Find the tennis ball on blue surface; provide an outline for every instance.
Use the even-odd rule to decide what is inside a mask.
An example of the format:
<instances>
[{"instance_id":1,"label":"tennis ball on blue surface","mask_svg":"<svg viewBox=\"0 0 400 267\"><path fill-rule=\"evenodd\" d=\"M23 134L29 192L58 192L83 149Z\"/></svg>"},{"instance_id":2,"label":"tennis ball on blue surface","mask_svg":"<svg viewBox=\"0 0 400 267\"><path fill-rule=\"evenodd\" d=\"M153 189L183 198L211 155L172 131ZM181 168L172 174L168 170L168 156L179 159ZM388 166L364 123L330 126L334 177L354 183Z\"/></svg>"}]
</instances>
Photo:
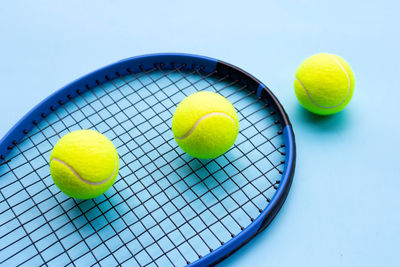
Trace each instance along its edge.
<instances>
[{"instance_id":1,"label":"tennis ball on blue surface","mask_svg":"<svg viewBox=\"0 0 400 267\"><path fill-rule=\"evenodd\" d=\"M351 100L353 93L355 84L355 80L353 72L351 68L347 62L338 56L332 54L323 53L312 56L305 60L296 71L294 86L296 95L302 106L311 112L321 115L328 115L336 113L342 110Z\"/></svg>"},{"instance_id":2,"label":"tennis ball on blue surface","mask_svg":"<svg viewBox=\"0 0 400 267\"><path fill-rule=\"evenodd\" d=\"M185 98L177 107L172 120L172 128L175 139L178 144L185 152L194 157L202 159L209 159L218 157L227 151L234 143L237 137L239 129L239 122L235 109L229 101L219 94L207 91L201 91L193 94Z\"/></svg>"},{"instance_id":3,"label":"tennis ball on blue surface","mask_svg":"<svg viewBox=\"0 0 400 267\"><path fill-rule=\"evenodd\" d=\"M53 148L50 158L50 170L52 178L59 189L69 196L78 199L88 199L96 197L102 194L112 186L117 176L119 165L119 160L117 152L111 141L106 137L96 131L90 130L79 130L67 134L60 139Z\"/></svg>"}]
</instances>

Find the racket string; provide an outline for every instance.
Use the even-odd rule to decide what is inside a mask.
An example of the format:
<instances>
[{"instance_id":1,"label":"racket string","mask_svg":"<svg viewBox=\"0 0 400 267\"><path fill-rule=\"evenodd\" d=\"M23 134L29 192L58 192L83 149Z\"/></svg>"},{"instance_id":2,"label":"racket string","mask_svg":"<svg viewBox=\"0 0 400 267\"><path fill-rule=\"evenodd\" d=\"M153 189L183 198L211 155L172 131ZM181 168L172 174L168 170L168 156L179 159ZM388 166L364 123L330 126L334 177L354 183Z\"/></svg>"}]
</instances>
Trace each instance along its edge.
<instances>
[{"instance_id":1,"label":"racket string","mask_svg":"<svg viewBox=\"0 0 400 267\"><path fill-rule=\"evenodd\" d=\"M110 80L108 84L112 84L111 88L99 83L97 88L88 88L88 93L92 94L95 99L87 99L86 92L68 101L77 107L75 111L71 111L70 108L61 103L61 107L65 110L66 115L60 116L58 111L53 112L57 118L57 122L61 122L63 126L63 131L55 129L51 120L43 119L48 124L43 127L36 126L39 130L34 135L42 134L45 140L41 140L39 144L48 142L50 146L54 145L49 140L62 135L62 133L74 130L76 126L85 126L88 120L90 128L94 128L106 133L112 133L115 137L113 141L119 143L118 149L126 147L127 151L120 155L123 163L121 170L129 168L130 176L120 175L126 186L112 195L106 195L103 201L93 201L93 208L97 208L101 212L98 216L89 218L83 214L88 225L92 225L93 229L98 229L91 234L96 234L102 242L94 247L86 243L85 245L95 260L94 264L99 263L120 249L125 248L129 251L130 256L121 261L114 256L114 260L119 263L127 262L133 258L137 264L144 264L135 258L142 252L146 252L150 260L148 264L156 262L164 256L171 264L175 264L169 253L176 250L187 263L194 259L185 257L185 253L178 248L185 243L195 252L198 257L202 256L191 243L192 238L199 237L202 243L211 251L216 247L208 243L202 233L208 230L221 244L225 243L218 234L210 230L214 225L219 224L233 237L237 231L232 231L232 225L225 225L223 220L228 217L243 230L243 222L239 222L236 217L231 214L240 209L251 220L255 218L244 207L249 203L260 211L262 207L258 207L255 201L258 196L262 195L269 202L268 196L264 194L271 189L275 189L278 182L269 179L267 174L278 169L282 162L275 164L268 157L281 149L272 142L278 135L270 136L264 139L272 145L273 150L265 156L272 166L269 170L262 170L256 165L263 159L253 160L239 147L246 142L251 142L254 151L259 149L251 140L253 136L263 135L262 131L275 126L270 123L260 131L257 127L254 134L237 143L233 148L239 152L242 156L232 159L223 155L224 163L212 161L218 169L214 170L209 169L210 165L194 159L187 159L173 143L173 138L167 138L166 133L171 129L160 130L156 127L165 125L169 120L158 114L150 102L145 101L155 93L146 86L155 85L158 92L162 92L168 101L176 105L177 101L175 97L180 92L187 96L185 89L198 91L211 88L219 93L237 84L237 81L228 81L228 85L224 84L221 88L216 87L222 82L226 82L227 77L215 77L209 80L215 74L204 76L197 69L190 74L183 73L180 68L166 71L157 65L150 71L146 71L139 77L132 74L114 80ZM148 216L160 224L168 220L168 216L180 215L185 221L181 224L171 222L175 229L167 231L159 227L163 235L159 238L152 236L152 242L146 245L140 244L142 249L137 251L130 251L128 243L119 236L123 231L129 230L135 241L140 242L140 237L146 233L150 234L157 225L149 226L143 225L144 231L138 234L131 230L132 225L124 220L124 227L119 229L114 228L113 223L119 218L111 220L106 217L109 210L114 210L123 221L124 214L134 213L139 222ZM121 99L127 100L131 107L135 108L136 114L149 110L155 112L154 115L146 118L149 123L158 118L160 122L154 125L149 124L162 140L163 144L157 145L152 143L153 138L147 138L147 134L151 133L152 129L142 130L146 122L135 123L128 112L120 104ZM151 162L142 163L143 156L158 151L158 156L150 159L154 161L161 160L166 163L156 166L160 168L168 166L171 171L167 173L166 178L169 182L168 188L174 189L178 194L174 197L164 193L165 187L158 184L157 178L152 176L158 171L151 168ZM119 193L124 190L130 190L132 197L138 202L136 206L132 206L126 213L119 213L117 206L111 199L117 196L122 199L130 200L125 196ZM249 125L241 130L245 130L275 114L269 114L261 117L257 122L249 120L246 118L261 111L267 107L263 105L247 114L244 110L260 101L256 99L238 110L243 120L247 120ZM222 204L224 216L216 214L213 208L218 205L218 201L214 203L206 203L202 198L208 194L221 202L230 198L238 207L229 209ZM115 233L104 240L99 233L103 228L97 228L91 223L100 217L104 217ZM226 180L219 181L215 176L220 172L225 173L225 177L240 175L245 178L246 183L241 184L230 178L237 189L233 190L225 187ZM253 186L259 195L250 196L246 194L245 187L260 178L266 178L270 185L262 190ZM115 248L105 247L110 252L102 257L97 255L92 251L114 238L119 238L123 245ZM92 108L95 114L101 118L99 122L91 122L89 114L85 114L81 120L75 119L74 112L81 112L85 108ZM129 149L129 143L119 138L119 133L108 119L115 119L119 125L136 146ZM198 211L192 208L193 213L192 218L180 211L190 206L199 200L205 210ZM168 200L174 207L176 211L172 213L165 210L162 203L157 200L157 196L164 194ZM187 175L183 176L177 173L180 179L176 181L169 180L169 176L184 166L188 166L190 171ZM144 184L140 176L136 176L136 172L143 168L153 180L150 184ZM244 171L254 166L261 174L248 180L244 175ZM169 236L175 230L179 230L184 239L180 242L175 244ZM165 236L174 245L168 249L164 249L157 243ZM169 151L177 155L171 159L160 153L161 146L169 146ZM161 254L153 257L146 249L156 244L161 251ZM245 169L240 169L234 164L244 158L251 163ZM242 192L245 196L246 202L240 203L231 196L237 192ZM199 218L205 228L197 229L190 224L193 218ZM212 223L207 223L202 216L206 210L217 220ZM186 236L180 229L184 224L191 227L194 234ZM153 210L147 208L145 202L151 198L159 206ZM162 210L166 217L162 220L155 218L152 213L157 210ZM73 261L68 252L75 246L66 248L60 254L56 255L44 262L48 263L66 251L70 260ZM144 139L143 144L136 141L137 136L131 134L131 130L137 130ZM142 217L134 211L140 206L144 207L148 214ZM145 191L150 195L149 199L142 200L134 195ZM157 101L171 117L170 107L164 105L163 100L156 97ZM248 89L244 86L234 89L229 98ZM37 149L38 144L34 145L44 161L48 160L43 156L50 152L51 148L44 151ZM147 188L153 185L158 185L160 192L152 194ZM32 172L40 176L36 169L47 167L47 163L39 166L31 166ZM43 182L51 194L47 199L59 197L61 193L52 194L50 188L55 185L48 186ZM205 191L201 194L192 189L198 185L204 185ZM63 209L64 214L68 214L70 210L83 204L74 201L74 205L69 209ZM183 196L190 191L196 197L191 200L185 200ZM125 180L133 174L137 180L133 185ZM251 92L234 101L234 105L244 99L250 98ZM164 78L170 81L166 86L160 86L157 82ZM169 95L165 91L172 86L176 86L177 91ZM175 81L169 76L173 73L180 73L180 79ZM146 103L147 107L139 110L134 106L138 103ZM144 187L135 192L130 189L137 183ZM173 202L179 198L184 200L184 206L178 206ZM101 100L103 94L112 100L110 105ZM225 196L219 197L213 190L221 188ZM70 201L65 199L57 202L53 209ZM99 208L105 201L112 207L106 210ZM120 99L115 99L112 93L117 91L124 96ZM189 79L194 73L201 78L197 82ZM121 93L124 87L130 87L129 95L125 95ZM55 234L57 230L63 229L68 222L58 228L53 229L49 235ZM136 169L129 167L133 162L139 162L140 166ZM214 186L210 186L206 183L207 179L212 179L216 182ZM207 174L203 177L196 173L203 168ZM177 84L181 81L185 81L189 84L184 88ZM132 102L128 96L140 96L136 102ZM187 183L193 175L198 179L195 183ZM75 122L69 126L64 122L68 118ZM100 112L107 111L110 117L102 117ZM143 155L135 155L134 148L142 151ZM155 71L161 72L161 77L151 76ZM127 118L121 121L115 117L120 114ZM185 187L184 191L177 187L181 181ZM139 82L140 89L132 87L134 82ZM235 171L229 172L224 169L230 165ZM85 226L75 227L74 232L79 232ZM209 85L200 89L200 82L205 82ZM134 126L127 128L123 125L128 121ZM35 144L30 135L23 140L28 140ZM78 98L82 98L85 104L77 103ZM52 129L56 133L48 135L48 129ZM151 149L143 149L142 145L150 145ZM54 243L62 243L63 238L57 239ZM181 165L170 165L175 162L181 161ZM151 80L147 85L141 79ZM84 257L88 251L73 260ZM148 91L146 94L140 94L140 90ZM79 209L81 213L91 211ZM32 161L24 155L25 161ZM99 96L98 92L99 88L103 91ZM11 171L15 177L19 177L15 172ZM82 241L89 237L81 236ZM121 85L117 84L120 80L124 81ZM100 108L94 104L101 103ZM29 197L34 199L36 193ZM8 166L10 170L14 170L12 166ZM12 209L12 205L8 203L8 207ZM20 150L19 155L26 151ZM127 157L133 155L133 160ZM48 174L44 179L50 179ZM128 81L132 76L134 80ZM44 223L49 225L49 220ZM68 218L72 221L76 218ZM35 202L36 206L41 204ZM265 152L259 151L260 153L265 154ZM104 127L108 128L105 132ZM113 110L110 109L113 104ZM116 107L118 111L114 112Z\"/></svg>"},{"instance_id":2,"label":"racket string","mask_svg":"<svg viewBox=\"0 0 400 267\"><path fill-rule=\"evenodd\" d=\"M40 168L48 165L47 164L46 162L45 164L39 167ZM253 135L248 138L250 139L256 135L257 135L257 133ZM162 134L163 134L168 131L170 130L168 128L167 130L161 133ZM36 145L40 145L42 142L46 142L46 140L41 142L36 144ZM46 153L51 151L51 149L50 149L46 151L44 152ZM266 129L272 126L272 124L270 125L269 126L264 129ZM263 118L259 120L259 121L266 118L266 117ZM94 128L95 127L98 125L94 124ZM130 152L128 150L127 154L132 152ZM237 144L239 145L243 143L244 142ZM269 139L271 139L271 140L275 137L273 137ZM41 157L41 155L36 156L39 157ZM32 158L33 161L36 158ZM56 116L61 119L58 115ZM235 159L235 161L240 159L238 158L239 159ZM254 122L257 123L258 123L258 121ZM17 168L20 166L15 167ZM79 124L79 122L76 123ZM168 163L164 164L167 165L167 164ZM31 171L34 172L34 171L35 170ZM121 155L124 156L126 155ZM133 162L128 162L131 163ZM58 136L60 136L59 134ZM163 167L162 165L161 167ZM197 171L196 169L195 171ZM29 172L28 174L30 174ZM21 190L23 190L22 188Z\"/></svg>"}]
</instances>

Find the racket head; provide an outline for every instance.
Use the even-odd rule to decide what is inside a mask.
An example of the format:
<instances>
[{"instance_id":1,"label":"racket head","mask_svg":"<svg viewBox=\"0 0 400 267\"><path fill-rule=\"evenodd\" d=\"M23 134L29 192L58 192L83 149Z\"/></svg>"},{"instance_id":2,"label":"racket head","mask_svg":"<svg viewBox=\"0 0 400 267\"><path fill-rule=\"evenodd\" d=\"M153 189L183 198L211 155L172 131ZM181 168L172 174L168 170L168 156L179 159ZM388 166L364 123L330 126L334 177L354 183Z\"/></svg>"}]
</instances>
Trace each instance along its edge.
<instances>
[{"instance_id":1,"label":"racket head","mask_svg":"<svg viewBox=\"0 0 400 267\"><path fill-rule=\"evenodd\" d=\"M87 98L92 95L101 100L104 95L98 96L97 91L109 97L108 90L120 91L124 90L124 86L133 91L138 90L130 83L136 82L136 88L146 88L151 86L150 94L167 89L159 87L159 77L153 73L161 74L161 79L168 78L173 88L173 93L180 90L196 91L205 89L198 84L205 83L208 89L219 91L228 90L225 96L232 102L238 101L236 106L243 105L238 110L244 125L244 131L254 126L246 117L254 116L262 119L256 123L263 123L262 116L266 116L266 126L276 131L276 135L266 136L260 139L275 145L271 140L280 139L272 153L280 154L281 160L276 162L269 160L273 170L278 173L279 178L274 181L270 181L266 173L264 182L269 181L269 188L260 194L266 199L263 207L253 206L259 209L256 216L247 214L250 220L244 223L237 223L236 230L230 229L225 229L231 236L223 239L217 237L219 244L208 244L201 235L205 231L211 232L210 236L216 234L210 230L213 225L207 225L206 218L201 220L205 227L198 230L187 220L182 226L191 226L196 233L194 238L200 239L200 244L208 250L196 251L191 244L193 237L174 247L172 251L177 250L183 260L175 264L173 257L161 249L168 264L173 265L191 264L200 266L213 264L229 256L247 242L258 233L265 229L275 216L286 199L293 178L295 165L295 143L293 131L287 115L278 100L267 87L251 75L236 67L222 61L206 57L186 54L151 54L127 59L105 67L87 75L64 87L43 101L19 121L5 136L0 142L0 175L4 176L0 184L0 193L3 210L0 210L0 228L9 226L10 222L16 221L17 229L23 229L28 236L32 233L24 227L18 216L32 216L27 208L19 215L17 206L7 201L7 191L12 183L18 184L15 180L26 178L18 173L17 168L25 165L45 181L40 184L40 192L49 191L49 198L54 200L51 205L52 209L57 211L61 216L69 214L74 208L78 207L80 216L87 225L92 226L93 230L92 236L97 236L103 239L97 230L92 219L87 217L86 212L94 208L99 209L101 218L105 218L112 225L117 219L111 219L101 212L101 208L104 203L108 203L113 211L121 202L113 203L113 197L124 200L124 196L118 193L119 188L115 188L113 192L99 200L83 201L67 199L51 183L48 170L41 165L40 172L29 158L24 142L32 143L36 148L41 144L35 145L32 136L42 134L44 139L51 145L58 137L76 128L67 125L66 119L72 116L70 111L64 118L60 110L67 110L66 106L72 103L76 110L83 109L89 106L96 109ZM184 165L190 166L190 170L196 177L198 184L204 184L207 191L211 192L215 189L206 184L207 178L214 177L213 168L225 173L226 179L236 185L240 190L234 190L230 191L223 186L224 180L220 181L218 187L227 198L221 200L232 199L236 202L240 201L231 195L239 191L247 193L251 192L242 189L248 185L254 186L251 181L241 187L237 183L237 172L244 176L240 169L230 178L230 168L238 169L237 162L234 156L229 158L230 154L224 155L222 159L206 162L198 161L189 158L181 152L177 152L178 158L182 159ZM153 263L159 264L155 258L144 248L151 261L141 261L136 259L135 253L129 250L129 246L134 238L124 243L124 230L135 227L124 221L125 229L119 231L113 228L114 234L122 243L116 251L112 251L108 246L99 258L95 253L85 253L77 258L83 260L88 254L91 258L93 264L100 263L111 255L115 263L121 264L114 254L127 249L136 264L144 265ZM188 177L180 177L185 183L185 188L180 193L193 192L206 208L192 218L199 217L214 206L209 207L201 194L191 189ZM167 97L159 102L163 104L159 112L171 111L185 95L175 98ZM25 203L30 198L35 199L30 194L30 184L19 183L20 188L18 192L24 192L26 196L21 196L15 203ZM70 236L79 233L72 248L76 248L76 242L82 242L79 238L84 239L81 228L74 225L72 217L67 215L66 219L71 221L65 225L75 228ZM46 264L50 260L59 260L62 256L57 254L48 259L42 255L22 260L22 263L32 263L32 259ZM149 117L143 116L145 120L159 117L161 126L168 126L168 112L164 115L153 114ZM242 150L239 158L245 158L249 161L245 167L249 168L262 169L263 167L257 166L257 160L252 161ZM144 109L149 108L154 110L157 105L157 99L153 104L145 102L148 92L139 101L129 104L147 103ZM67 263L75 260L67 246L63 245L60 250L69 256L63 258ZM179 250L183 243L194 251L193 256L186 256ZM117 107L118 112L107 119L113 118L117 124L124 120L117 117L125 107ZM231 217L234 221L239 218L228 213L237 211L226 209L221 220ZM107 125L105 130L93 123L89 123L88 127L109 132L113 125ZM10 246L15 243L11 238L17 238L12 234L5 234L2 238L11 240L4 243ZM56 235L57 230L62 230L67 226L63 225L48 231L47 236ZM120 145L129 147L129 138L136 140L140 135L139 131L139 135L129 136ZM252 144L251 153L262 149L263 143ZM4 263L10 263L10 259L19 256L11 254L0 259ZM36 246L33 239L29 237L30 246L33 246L38 254L42 254L41 249ZM110 109L108 104L102 103L99 109L95 113ZM208 171L208 176L202 177L196 173L200 170ZM62 243L69 236L56 238L55 244ZM132 122L142 109L138 108L132 114ZM156 208L168 214L162 203ZM70 209L57 209L57 205L67 205ZM189 206L197 200L186 200L185 206ZM123 174L121 180L125 180L134 175ZM13 167L13 161L16 163L18 156L22 162ZM249 105L258 105L249 111L245 112ZM12 220L1 216L1 214L14 216ZM160 140L173 146L170 139ZM32 206L40 206L41 202L33 201ZM50 153L51 148L47 147L42 154ZM251 139L243 134L242 138L245 142ZM42 129L47 129L55 134L46 136L47 131ZM75 127L82 127L83 123L75 122ZM135 174L136 179L140 180L145 177ZM162 246L154 238L153 245ZM175 145L171 150L175 152L180 149ZM61 128L56 128L55 124L62 122ZM165 129L161 132L167 135L170 129ZM264 195L271 188L273 193L268 192L269 198ZM246 196L248 202L255 202L250 197ZM43 211L39 210L41 216L48 215ZM139 221L147 216L136 216ZM51 219L47 219L45 224L52 224ZM174 225L182 234L181 226ZM255 129L257 136L264 134ZM243 212L247 213L245 206L240 208ZM112 138L117 138L118 133L114 132ZM222 164L224 157L229 165ZM158 223L162 223L155 218L151 215L152 219ZM84 242L85 246L90 249L90 244ZM132 237L136 237L137 233L131 232ZM126 183L128 187L138 185ZM110 105L121 103L116 100ZM145 228L142 235L150 230ZM240 150L236 143L234 149ZM163 153L170 153L167 148ZM153 184L158 184L155 177ZM121 164L130 163L123 160ZM239 103L247 99L245 104ZM143 207L145 202L139 201ZM129 263L128 259L121 263ZM152 140L144 139L145 143ZM169 235L163 230L164 236ZM161 156L165 161L167 156ZM6 246L0 249L6 251ZM142 157L134 159L140 161ZM219 217L212 213L212 217ZM213 197L218 198L215 192ZM38 153L42 153L38 147ZM87 202L93 204L87 206ZM97 243L96 248L101 247ZM177 172L176 168L171 170ZM90 115L84 114L87 118ZM141 186L146 187L142 182ZM102 119L100 115L100 125ZM153 150L158 150L153 146ZM170 102L171 106L166 105ZM78 103L81 100L83 104ZM174 184L170 182L174 188Z\"/></svg>"}]
</instances>

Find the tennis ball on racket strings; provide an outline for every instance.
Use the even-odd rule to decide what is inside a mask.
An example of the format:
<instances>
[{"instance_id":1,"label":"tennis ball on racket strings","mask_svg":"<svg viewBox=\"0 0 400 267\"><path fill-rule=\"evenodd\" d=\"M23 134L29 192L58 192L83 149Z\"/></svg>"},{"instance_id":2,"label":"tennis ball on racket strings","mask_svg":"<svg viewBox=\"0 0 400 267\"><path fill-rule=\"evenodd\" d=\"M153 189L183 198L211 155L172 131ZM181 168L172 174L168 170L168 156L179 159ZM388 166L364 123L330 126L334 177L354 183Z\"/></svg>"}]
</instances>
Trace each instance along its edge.
<instances>
[{"instance_id":1,"label":"tennis ball on racket strings","mask_svg":"<svg viewBox=\"0 0 400 267\"><path fill-rule=\"evenodd\" d=\"M338 56L332 54L322 53L311 56L305 60L299 67L296 72L294 84L295 93L301 105L311 112L321 115L328 115L336 113L342 110L351 100L353 93L355 84L355 80L353 72L351 68L347 62Z\"/></svg>"},{"instance_id":2,"label":"tennis ball on racket strings","mask_svg":"<svg viewBox=\"0 0 400 267\"><path fill-rule=\"evenodd\" d=\"M196 158L205 159L215 158L226 152L234 143L237 137L239 128L239 122L235 109L229 101L219 94L207 91L201 91L191 95L182 100L177 107L172 120L172 130L176 141L181 148L188 154Z\"/></svg>"},{"instance_id":3,"label":"tennis ball on racket strings","mask_svg":"<svg viewBox=\"0 0 400 267\"><path fill-rule=\"evenodd\" d=\"M108 138L96 131L92 130L79 130L67 134L60 139L53 148L50 158L50 171L54 182L61 191L71 197L79 199L87 199L94 198L102 194L112 186L117 176L119 165L119 160L117 152L113 144Z\"/></svg>"}]
</instances>

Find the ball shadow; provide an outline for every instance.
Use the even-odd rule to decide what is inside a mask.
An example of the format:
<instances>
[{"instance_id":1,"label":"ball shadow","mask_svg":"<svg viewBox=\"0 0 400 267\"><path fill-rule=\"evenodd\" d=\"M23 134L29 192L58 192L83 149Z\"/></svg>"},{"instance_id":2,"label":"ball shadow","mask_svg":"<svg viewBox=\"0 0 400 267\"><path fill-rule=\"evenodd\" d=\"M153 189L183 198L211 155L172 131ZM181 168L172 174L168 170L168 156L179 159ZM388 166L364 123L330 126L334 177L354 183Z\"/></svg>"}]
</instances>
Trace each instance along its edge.
<instances>
[{"instance_id":1,"label":"ball shadow","mask_svg":"<svg viewBox=\"0 0 400 267\"><path fill-rule=\"evenodd\" d=\"M296 111L296 118L297 122L304 124L311 127L316 128L321 132L334 132L343 131L347 129L350 124L350 119L349 112L345 109L335 114L329 115L318 115L310 112L304 108L298 103Z\"/></svg>"}]
</instances>

